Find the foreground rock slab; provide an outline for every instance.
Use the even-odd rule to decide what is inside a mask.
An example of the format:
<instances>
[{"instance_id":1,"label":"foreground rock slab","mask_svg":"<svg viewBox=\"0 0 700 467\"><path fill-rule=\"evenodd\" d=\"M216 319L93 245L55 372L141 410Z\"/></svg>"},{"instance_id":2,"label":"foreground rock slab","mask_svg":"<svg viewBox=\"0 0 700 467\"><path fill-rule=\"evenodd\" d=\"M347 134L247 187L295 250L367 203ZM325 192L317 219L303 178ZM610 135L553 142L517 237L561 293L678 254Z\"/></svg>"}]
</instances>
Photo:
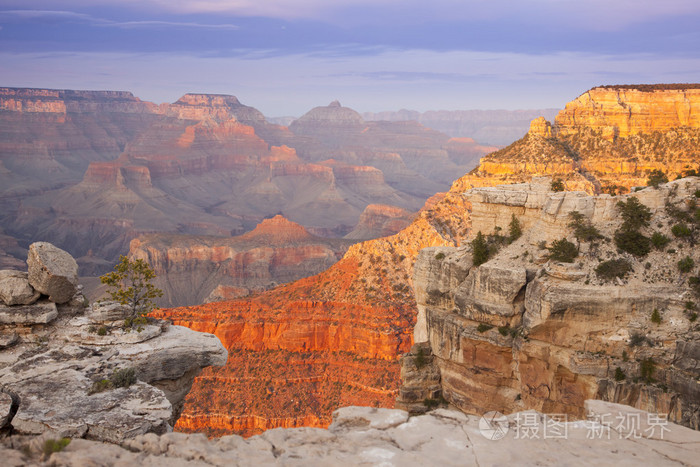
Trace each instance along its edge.
<instances>
[{"instance_id":1,"label":"foreground rock slab","mask_svg":"<svg viewBox=\"0 0 700 467\"><path fill-rule=\"evenodd\" d=\"M334 412L334 421L328 430L315 428L274 429L247 439L234 435L209 440L202 434L169 433L161 436L151 433L128 440L117 446L80 439L74 440L62 451L41 460L36 453L32 459L32 447L40 443L36 440L9 438L0 449L0 456L14 466L35 462L39 465L63 466L94 465L106 466L127 465L160 466L248 466L271 465L298 466L352 466L356 465L413 466L440 465L445 466L536 465L540 466L637 465L672 466L697 465L697 455L700 450L700 433L669 422L657 424L653 415L626 406L598 401L587 401L591 421L558 422L534 411L517 413L503 418L503 436L480 418L441 408L424 415L409 418L405 411L364 407L345 407ZM633 436L620 423L606 424L599 421L610 417L634 420L638 415L643 422Z\"/></svg>"}]
</instances>

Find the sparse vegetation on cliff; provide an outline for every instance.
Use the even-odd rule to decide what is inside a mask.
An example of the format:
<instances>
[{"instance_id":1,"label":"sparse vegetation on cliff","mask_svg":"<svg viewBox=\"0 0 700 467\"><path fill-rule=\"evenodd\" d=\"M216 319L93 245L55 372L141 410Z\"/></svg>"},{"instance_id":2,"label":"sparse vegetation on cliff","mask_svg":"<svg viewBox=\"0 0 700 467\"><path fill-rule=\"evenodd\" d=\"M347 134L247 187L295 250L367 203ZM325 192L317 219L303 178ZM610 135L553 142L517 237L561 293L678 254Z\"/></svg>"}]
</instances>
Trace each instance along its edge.
<instances>
[{"instance_id":1,"label":"sparse vegetation on cliff","mask_svg":"<svg viewBox=\"0 0 700 467\"><path fill-rule=\"evenodd\" d=\"M595 272L598 277L604 280L611 280L617 278L624 278L627 274L633 270L633 268L630 262L623 258L619 258L617 259L608 260L601 263L595 268Z\"/></svg>"},{"instance_id":2,"label":"sparse vegetation on cliff","mask_svg":"<svg viewBox=\"0 0 700 467\"><path fill-rule=\"evenodd\" d=\"M154 299L162 296L163 292L152 284L151 280L155 278L155 273L143 259L130 260L122 255L113 272L104 275L100 277L101 282L109 287L108 293L112 299L131 308L133 317L137 319L146 315L155 307Z\"/></svg>"},{"instance_id":3,"label":"sparse vegetation on cliff","mask_svg":"<svg viewBox=\"0 0 700 467\"><path fill-rule=\"evenodd\" d=\"M622 201L618 202L617 206L623 219L623 224L614 234L615 243L620 250L627 252L640 257L646 256L650 250L651 240L640 232L640 229L648 226L652 216L651 210L643 204L635 197L630 197L626 202Z\"/></svg>"},{"instance_id":4,"label":"sparse vegetation on cliff","mask_svg":"<svg viewBox=\"0 0 700 467\"><path fill-rule=\"evenodd\" d=\"M650 186L656 188L661 184L666 183L669 181L667 176L664 172L659 169L654 169L649 175L647 181L647 186Z\"/></svg>"},{"instance_id":5,"label":"sparse vegetation on cliff","mask_svg":"<svg viewBox=\"0 0 700 467\"><path fill-rule=\"evenodd\" d=\"M489 257L489 250L488 245L484 236L480 230L476 236L471 242L473 262L474 266L478 266L488 261Z\"/></svg>"},{"instance_id":6,"label":"sparse vegetation on cliff","mask_svg":"<svg viewBox=\"0 0 700 467\"><path fill-rule=\"evenodd\" d=\"M574 243L570 242L565 238L562 238L553 242L551 247L547 248L550 250L549 259L556 261L568 263L572 263L578 255L578 249Z\"/></svg>"}]
</instances>

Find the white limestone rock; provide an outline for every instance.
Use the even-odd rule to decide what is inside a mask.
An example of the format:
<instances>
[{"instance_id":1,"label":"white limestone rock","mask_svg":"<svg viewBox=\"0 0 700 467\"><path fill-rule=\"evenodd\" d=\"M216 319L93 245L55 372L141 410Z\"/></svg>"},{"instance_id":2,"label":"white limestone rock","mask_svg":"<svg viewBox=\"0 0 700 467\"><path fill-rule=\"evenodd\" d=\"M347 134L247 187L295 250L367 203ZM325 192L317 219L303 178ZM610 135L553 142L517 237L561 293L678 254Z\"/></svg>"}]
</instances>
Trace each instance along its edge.
<instances>
[{"instance_id":1,"label":"white limestone rock","mask_svg":"<svg viewBox=\"0 0 700 467\"><path fill-rule=\"evenodd\" d=\"M27 272L8 270L0 270L0 301L9 306L16 305L29 305L37 301L40 296L39 292L35 291L33 287L29 284Z\"/></svg>"},{"instance_id":2,"label":"white limestone rock","mask_svg":"<svg viewBox=\"0 0 700 467\"><path fill-rule=\"evenodd\" d=\"M78 266L75 260L69 253L46 242L36 242L30 245L27 262L28 266L28 279L32 287L43 294L48 295L50 300L59 304L69 302L77 291L78 279Z\"/></svg>"}]
</instances>

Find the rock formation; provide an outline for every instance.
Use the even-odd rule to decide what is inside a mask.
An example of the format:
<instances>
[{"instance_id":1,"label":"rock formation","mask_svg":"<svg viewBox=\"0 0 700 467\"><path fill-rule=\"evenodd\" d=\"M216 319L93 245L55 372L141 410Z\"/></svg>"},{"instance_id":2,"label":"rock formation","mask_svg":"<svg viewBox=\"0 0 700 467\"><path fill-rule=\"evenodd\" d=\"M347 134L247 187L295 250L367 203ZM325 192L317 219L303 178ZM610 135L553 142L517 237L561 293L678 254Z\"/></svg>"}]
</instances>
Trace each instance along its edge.
<instances>
[{"instance_id":1,"label":"rock formation","mask_svg":"<svg viewBox=\"0 0 700 467\"><path fill-rule=\"evenodd\" d=\"M675 235L678 219L696 215L700 178L689 177L624 196L592 196L579 192L551 193L548 179L527 184L472 189L464 194L471 204L472 239L477 232L493 235L517 218L524 234L479 266L473 265L473 247L423 249L416 260L414 283L419 311L414 336L416 343L429 343L422 377L416 373L416 350L404 358L405 387L401 390L401 407L422 407L424 399L435 398L435 370L439 371L442 398L470 414L496 410L506 413L527 409L584 417L584 400L594 398L627 404L664 415L671 421L700 429L700 390L696 344L700 335L696 310L700 297L695 283L700 257L693 243ZM664 236L669 244L642 257L622 252L611 239L617 237L622 221L617 203L634 196L653 213L645 235ZM580 252L572 263L549 261L547 247L564 237L579 245ZM575 210L599 230L602 240L577 241L570 225ZM618 262L630 270L607 277L604 272Z\"/></svg>"},{"instance_id":2,"label":"rock formation","mask_svg":"<svg viewBox=\"0 0 700 467\"><path fill-rule=\"evenodd\" d=\"M311 235L304 227L278 215L272 218L264 220L252 231L237 237L192 236L168 234L153 234L142 236L131 241L129 257L146 260L157 274L153 283L165 292L158 303L162 306L175 306L194 305L219 298L234 298L265 290L284 283L322 272L340 259L352 242L338 239L325 239Z\"/></svg>"},{"instance_id":3,"label":"rock formation","mask_svg":"<svg viewBox=\"0 0 700 467\"><path fill-rule=\"evenodd\" d=\"M22 246L47 238L76 257L83 276L103 274L136 236L154 233L227 236L249 231L264 218L280 213L318 235L341 237L352 231L364 209L371 204L385 204L415 212L431 194L446 188L455 175L467 171L490 149L465 140L450 140L447 136L414 123L365 123L356 112L338 105L311 110L309 116L320 114L322 118L301 118L295 127L300 133L267 122L260 112L229 95L187 94L174 103L159 105L141 101L128 92L101 92L0 88L0 219L4 232L0 232L0 262L10 266L24 255L12 242ZM337 118L337 114L347 114L353 118Z\"/></svg>"},{"instance_id":4,"label":"rock formation","mask_svg":"<svg viewBox=\"0 0 700 467\"><path fill-rule=\"evenodd\" d=\"M460 188L464 190L474 187L526 181L533 176L547 175L563 180L568 190L581 190L591 193L615 193L628 192L633 187L646 185L648 174L655 170L661 170L671 179L698 168L697 148L700 143L700 121L697 116L700 103L700 88L696 85L643 85L605 86L591 89L568 104L556 117L553 125L542 118L534 119L527 135L509 146L482 158L478 169L462 178Z\"/></svg>"},{"instance_id":5,"label":"rock formation","mask_svg":"<svg viewBox=\"0 0 700 467\"><path fill-rule=\"evenodd\" d=\"M172 428L182 409L182 402L196 376L205 366L225 364L227 353L216 337L154 320L145 320L141 324L128 327L124 320L133 317L130 308L114 303L99 303L88 305L76 280L77 265L70 255L48 243L41 242L30 245L29 272L0 271L0 295L5 305L0 305L0 391L3 410L0 410L0 429L24 434L91 439L118 443L145 433L165 433Z\"/></svg>"},{"instance_id":6,"label":"rock formation","mask_svg":"<svg viewBox=\"0 0 700 467\"><path fill-rule=\"evenodd\" d=\"M234 435L208 440L201 434L170 433L159 436L152 433L124 441L121 446L80 439L73 440L61 451L41 457L41 442L51 441L45 438L31 439L11 438L0 445L0 453L7 467L18 467L43 460L48 465L62 466L87 465L152 465L247 466L270 465L298 466L397 465L418 467L427 465L464 466L494 465L583 466L592 464L638 465L641 458L645 464L664 466L695 465L700 444L699 433L668 422L652 414L621 405L592 400L585 402L589 421L573 422L550 417L533 411L517 413L489 425L488 420L444 409L435 410L425 415L409 418L405 411L362 407L345 407L334 412L332 425L327 430L314 428L277 429L246 439Z\"/></svg>"},{"instance_id":7,"label":"rock formation","mask_svg":"<svg viewBox=\"0 0 700 467\"><path fill-rule=\"evenodd\" d=\"M211 370L195 383L185 409L181 429L190 431L212 427L212 433L236 432L250 435L265 427L292 426L318 420L319 425L330 424L330 412L338 400L345 403L350 397L347 389L331 387L318 362L334 362L339 371L332 373L333 382L357 381L346 360L356 354L364 355L367 338L364 331L357 332L358 350L302 353L291 346L278 350L280 339L260 325L255 333L235 334L243 338L223 338L226 327L221 322L231 316L242 322L252 322L256 313L275 323L268 329L275 329L284 318L299 310L304 310L302 316L354 326L357 321L373 322L373 332L394 336L395 355L409 351L412 343L401 323L414 324L418 310L413 294L413 265L419 250L432 246L460 247L469 237L472 226L472 200L462 196L470 188L528 181L543 174L563 179L565 188L594 193L604 184L594 174L579 170L580 162L571 155L576 138L565 141L556 138L556 129L539 120L532 127L532 133L510 147L484 158L478 168L456 181L449 192L433 196L408 227L394 236L356 244L350 248L342 260L325 272L246 300L186 309L167 310L160 313L178 323L218 334L230 349L249 349L255 345L265 349L269 339L271 350L247 350L221 370ZM540 211L525 208L521 195L500 188L492 194L488 191L481 194L513 204L513 212L504 211L497 216L488 203L476 203L478 224L473 229L489 232L497 225L506 230L513 214L521 219L523 227L530 228ZM354 397L364 404L393 404L377 396L376 388L398 393L399 366L387 356L382 362L387 379L382 385L361 380L366 388ZM405 367L400 370L413 377L415 385L407 390L421 406L426 398L437 403L434 377L427 378L424 385L420 375ZM538 195L529 199L533 205L551 195L550 180L536 182ZM252 384L257 387L265 405L254 399L244 402L242 396ZM260 368L274 368L279 378L269 382ZM356 366L366 374L377 360L364 360ZM514 282L532 280L526 269L513 277ZM464 266L450 281L463 280L469 268ZM494 310L506 310L509 305L503 300L489 306ZM303 334L311 340L319 336L305 328L293 334ZM575 272L556 272L550 268L552 274L575 277ZM284 330L291 333L297 323L284 323ZM583 127L579 144L584 145L588 134ZM424 351L423 358L430 360L435 352ZM460 250L454 261L468 254L467 250ZM303 395L308 392L319 394L312 400ZM507 296L514 294L519 301L518 291L509 289ZM505 350L505 361L510 361L510 348ZM605 140L591 136L591 144ZM208 403L216 401L208 417ZM292 368L285 363L290 360L298 363ZM509 396L515 399L520 391L513 391ZM481 279L472 286L479 291ZM640 174L636 180L646 179L646 173ZM323 387L315 383L319 379L326 382ZM637 396L631 391L628 401ZM576 407L583 406L579 397ZM483 284L489 283L485 274Z\"/></svg>"}]
</instances>

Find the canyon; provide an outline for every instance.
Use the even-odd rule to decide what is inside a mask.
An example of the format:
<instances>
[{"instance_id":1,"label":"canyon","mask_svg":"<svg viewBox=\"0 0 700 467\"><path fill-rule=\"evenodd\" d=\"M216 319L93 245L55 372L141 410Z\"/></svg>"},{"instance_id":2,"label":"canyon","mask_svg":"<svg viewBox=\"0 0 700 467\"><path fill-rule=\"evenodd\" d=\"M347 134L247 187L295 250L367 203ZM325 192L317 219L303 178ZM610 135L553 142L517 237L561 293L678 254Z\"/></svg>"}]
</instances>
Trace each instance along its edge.
<instances>
[{"instance_id":1,"label":"canyon","mask_svg":"<svg viewBox=\"0 0 700 467\"><path fill-rule=\"evenodd\" d=\"M473 226L473 199L463 194L470 189L533 181L533 177L549 176L551 182L560 178L566 191L582 191L576 197L614 191L618 195L644 183L651 170L662 167L671 179L697 167L697 127L676 127L665 132L645 133L645 129L609 140L597 129L599 120L624 111L624 106L609 108L612 98L607 97L593 107L596 111L584 120L577 120L577 131L574 135L543 119L535 119L527 135L510 146L482 158L478 167L455 181L449 191L431 197L409 225L396 235L354 244L337 264L321 273L249 298L194 307L158 311L155 316L171 318L175 323L218 335L232 356L224 369L208 369L195 382L177 429L185 431L201 431L212 435L233 432L248 436L276 426L327 426L332 409L355 400L365 405L392 406L400 387L398 358L413 346L413 329L419 309L414 296L413 267L420 250L427 247L461 247L473 239L476 231L492 232L496 225L488 212L482 217L493 223ZM548 399L535 391L531 396L507 384L511 379L512 347L493 347L495 354L479 352L480 358L499 360L490 375L509 389L501 398L525 399L526 406L499 406L506 410L535 407L579 415L585 397L590 396L596 376L609 381L607 374L577 376L564 364L559 374L544 368L550 361L541 356L542 365L532 367L533 383L552 377L570 385L577 397L561 401L568 391L559 391ZM619 89L589 91L589 95L631 96L657 113L672 113L676 110L664 104L666 94L681 91L656 87L627 86L637 92L620 93ZM660 396L657 390L639 393L634 385L627 396L606 395L631 404L649 399L653 408L670 409L671 396ZM460 395L470 383L481 393L487 393L494 380L476 383L453 376L453 386L461 385ZM608 162L619 156L636 162L619 165L619 171L608 173ZM434 373L429 379L433 396L441 393L440 381ZM694 415L682 416L683 408L673 414L681 423L693 425ZM266 402L243 401L251 387ZM690 362L694 351L681 343L681 359ZM462 400L462 409L474 411L488 407L490 402L472 406ZM672 345L663 349L664 366L673 352ZM499 326L518 325L498 315ZM505 230L511 219L498 218L498 226ZM546 183L538 196L544 198L552 187ZM623 345L623 337L614 347L617 359ZM579 104L571 105L559 114L573 113ZM446 352L456 344L444 336ZM515 207L511 214L524 215L528 210ZM494 309L505 308L507 304L498 298ZM679 310L672 308L673 321L677 322ZM528 218L520 219L526 229L531 227ZM577 275L566 271L557 273L565 277ZM620 187L615 190L608 189L613 181ZM692 386L679 392L693 394ZM638 367L630 366L627 371L638 371ZM653 106L658 97L659 109Z\"/></svg>"},{"instance_id":2,"label":"canyon","mask_svg":"<svg viewBox=\"0 0 700 467\"><path fill-rule=\"evenodd\" d=\"M470 140L459 140L411 122L366 122L355 112L336 103L314 109L289 128L269 123L259 111L243 104L234 96L187 94L174 103L158 105L140 100L128 92L0 88L0 217L3 227L0 257L9 266L22 258L29 243L39 239L50 240L76 257L84 277L106 272L120 254L127 254L130 241L142 235L165 234L230 237L250 231L264 219L279 214L321 237L343 237L357 228L354 239L376 234L373 229L357 225L369 205L389 206L383 211L398 210L415 213L433 193L446 189L455 174L471 169L479 157L492 149ZM388 233L404 224L387 222L376 233Z\"/></svg>"}]
</instances>

